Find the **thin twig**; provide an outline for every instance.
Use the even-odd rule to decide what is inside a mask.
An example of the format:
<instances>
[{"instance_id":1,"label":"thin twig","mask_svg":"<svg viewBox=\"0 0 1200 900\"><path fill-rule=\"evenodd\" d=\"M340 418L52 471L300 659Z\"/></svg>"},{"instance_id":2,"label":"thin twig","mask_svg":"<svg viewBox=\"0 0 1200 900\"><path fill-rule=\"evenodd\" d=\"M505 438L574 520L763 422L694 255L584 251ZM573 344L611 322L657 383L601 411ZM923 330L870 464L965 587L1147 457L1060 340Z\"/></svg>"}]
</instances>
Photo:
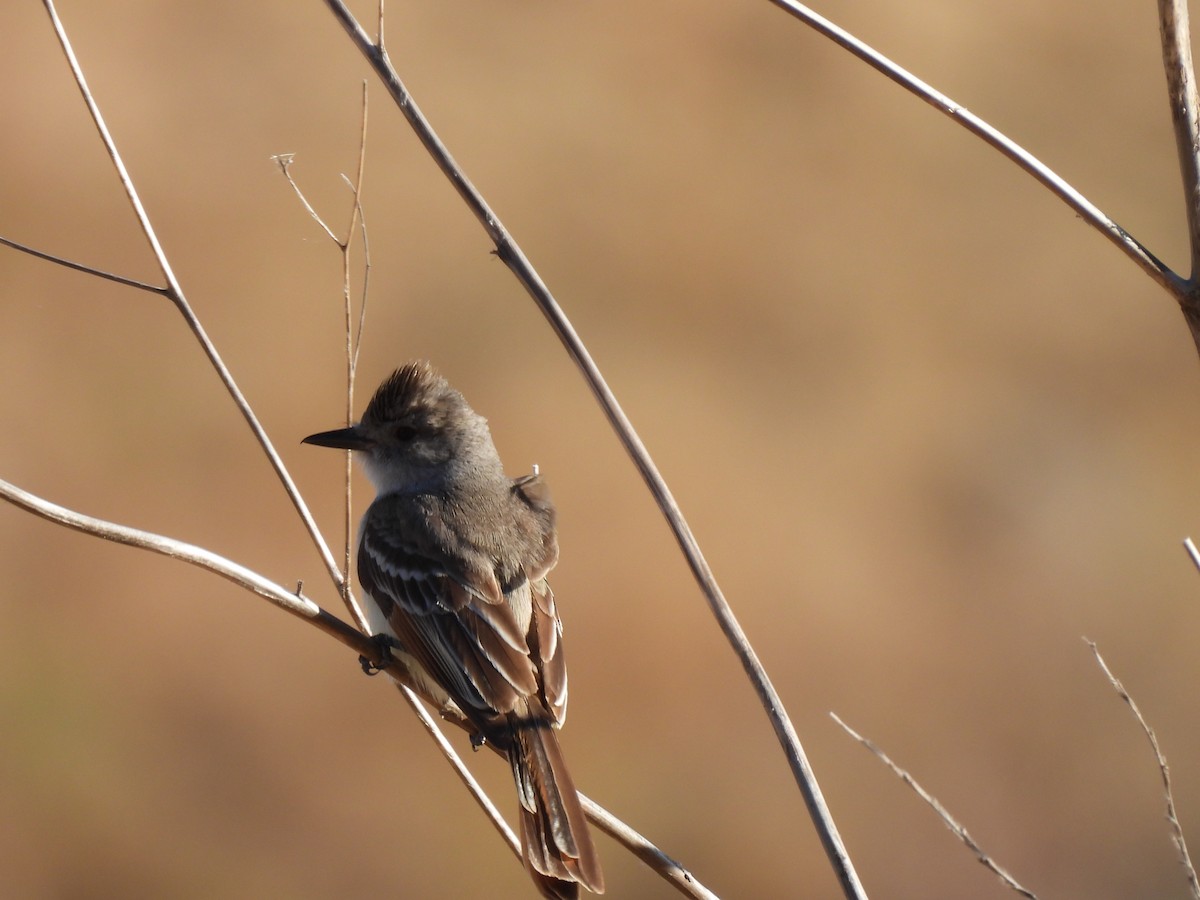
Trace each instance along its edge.
<instances>
[{"instance_id":1,"label":"thin twig","mask_svg":"<svg viewBox=\"0 0 1200 900\"><path fill-rule=\"evenodd\" d=\"M1083 220L1097 229L1179 301L1186 289L1187 283L1138 241L1039 159L995 128L854 36L795 0L770 0L773 4L808 25L922 100L945 114L1007 157L1045 186L1078 214Z\"/></svg>"},{"instance_id":2,"label":"thin twig","mask_svg":"<svg viewBox=\"0 0 1200 900\"><path fill-rule=\"evenodd\" d=\"M292 188L297 197L310 216L319 226L330 240L342 248L342 242L336 235L311 204L292 176L291 168L295 161L295 153L280 153L270 157L271 161L275 162L284 177Z\"/></svg>"},{"instance_id":3,"label":"thin twig","mask_svg":"<svg viewBox=\"0 0 1200 900\"><path fill-rule=\"evenodd\" d=\"M831 712L830 716L853 738L869 750L887 766L891 769L893 773L912 789L935 811L945 824L973 853L982 864L1000 878L1008 887L1031 900L1036 900L1036 895L1022 886L990 857L975 841L966 830L937 799L928 793L910 774L895 763L875 744L852 729L835 713Z\"/></svg>"},{"instance_id":4,"label":"thin twig","mask_svg":"<svg viewBox=\"0 0 1200 900\"><path fill-rule=\"evenodd\" d=\"M1160 748L1155 732L1148 724L1136 703L1121 682L1110 670L1094 642L1085 637L1084 641L1089 646L1101 668L1119 697L1128 705L1151 745L1159 770L1164 792L1167 820L1170 826L1172 838L1185 871L1192 897L1200 900L1200 882L1190 857L1181 825L1177 816L1168 764Z\"/></svg>"},{"instance_id":5,"label":"thin twig","mask_svg":"<svg viewBox=\"0 0 1200 900\"><path fill-rule=\"evenodd\" d=\"M0 244L4 245L43 260L123 285L165 296L168 292L165 288L116 274L45 252L7 238L0 237Z\"/></svg>"},{"instance_id":6,"label":"thin twig","mask_svg":"<svg viewBox=\"0 0 1200 900\"><path fill-rule=\"evenodd\" d=\"M788 760L824 847L847 897L865 897L864 892L794 728L782 702L724 596L696 540L664 480L576 331L530 262L439 139L395 71L383 46L371 39L341 0L324 0L379 77L423 145L493 240L498 256L530 294L572 358L663 513L713 613L756 690Z\"/></svg>"},{"instance_id":7,"label":"thin twig","mask_svg":"<svg viewBox=\"0 0 1200 900\"><path fill-rule=\"evenodd\" d=\"M302 594L288 590L253 571L203 548L170 538L86 515L53 503L0 479L0 497L12 504L56 524L110 541L148 550L205 569L229 580L301 618L314 619L320 616L320 607ZM347 637L353 634L351 646L357 649L369 650L371 642L354 629L346 625Z\"/></svg>"},{"instance_id":8,"label":"thin twig","mask_svg":"<svg viewBox=\"0 0 1200 900\"><path fill-rule=\"evenodd\" d=\"M457 775L475 799L518 860L522 859L521 846L520 841L497 808L451 745L433 717L419 699L413 690L397 681L395 684L411 707L422 725L433 739L444 757L450 761Z\"/></svg>"},{"instance_id":9,"label":"thin twig","mask_svg":"<svg viewBox=\"0 0 1200 900\"><path fill-rule=\"evenodd\" d=\"M362 287L360 292L359 313L355 337L353 343L353 351L351 363L351 369L356 375L365 327L372 264L370 250L369 233L364 210L356 192L355 201L363 249Z\"/></svg>"},{"instance_id":10,"label":"thin twig","mask_svg":"<svg viewBox=\"0 0 1200 900\"><path fill-rule=\"evenodd\" d=\"M643 836L622 822L598 804L581 793L580 798L587 817L602 830L623 844L645 863L654 869L682 894L702 900L720 900L717 896L697 881L689 871L676 861L663 853Z\"/></svg>"},{"instance_id":11,"label":"thin twig","mask_svg":"<svg viewBox=\"0 0 1200 900\"><path fill-rule=\"evenodd\" d=\"M76 83L127 196L166 282L166 288L161 292L169 298L181 314L270 462L334 582L340 585L342 578L338 565L281 458L189 304L177 279L97 104L92 95L63 25L56 11L53 0L43 1Z\"/></svg>"},{"instance_id":12,"label":"thin twig","mask_svg":"<svg viewBox=\"0 0 1200 900\"><path fill-rule=\"evenodd\" d=\"M362 84L362 107L357 171L352 186L352 208L344 239L340 242L342 262L346 386L345 423L348 428L354 421L354 396L357 348L354 339L352 289L351 285L353 240L359 224L365 167L368 114L368 87L365 78ZM351 567L354 539L352 480L353 468L352 453L348 451L344 453L344 581L342 587L343 597L348 606L357 607L352 595ZM369 630L362 620L363 630Z\"/></svg>"}]
</instances>

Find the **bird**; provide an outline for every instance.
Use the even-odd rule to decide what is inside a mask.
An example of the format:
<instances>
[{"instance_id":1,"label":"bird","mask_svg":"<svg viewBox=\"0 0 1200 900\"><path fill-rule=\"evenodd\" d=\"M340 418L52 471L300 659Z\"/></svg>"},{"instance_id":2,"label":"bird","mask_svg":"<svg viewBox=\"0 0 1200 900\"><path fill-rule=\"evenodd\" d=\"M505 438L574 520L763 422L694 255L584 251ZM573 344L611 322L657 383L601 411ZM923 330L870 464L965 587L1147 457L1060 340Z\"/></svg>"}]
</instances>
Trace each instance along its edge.
<instances>
[{"instance_id":1,"label":"bird","mask_svg":"<svg viewBox=\"0 0 1200 900\"><path fill-rule=\"evenodd\" d=\"M580 888L602 894L605 882L580 801L556 735L565 720L568 692L561 623L547 576L559 560L555 507L539 471L514 479L506 476L487 423L429 363L419 360L399 367L380 384L356 425L306 436L302 443L351 450L377 493L360 521L357 544L357 569L369 630L387 645L400 665L399 680L471 732L474 747L485 743L506 757L512 769L520 807L522 853L528 873L544 898L578 899Z\"/></svg>"}]
</instances>

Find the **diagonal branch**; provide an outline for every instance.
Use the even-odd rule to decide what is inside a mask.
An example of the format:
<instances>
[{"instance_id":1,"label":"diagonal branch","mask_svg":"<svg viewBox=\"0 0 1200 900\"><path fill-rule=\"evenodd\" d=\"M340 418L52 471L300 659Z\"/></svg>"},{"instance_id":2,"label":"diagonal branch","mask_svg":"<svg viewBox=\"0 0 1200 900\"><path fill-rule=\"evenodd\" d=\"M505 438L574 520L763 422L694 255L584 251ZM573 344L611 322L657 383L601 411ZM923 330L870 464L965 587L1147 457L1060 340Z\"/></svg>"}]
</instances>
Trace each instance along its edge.
<instances>
[{"instance_id":1,"label":"diagonal branch","mask_svg":"<svg viewBox=\"0 0 1200 900\"><path fill-rule=\"evenodd\" d=\"M794 728L780 698L729 605L670 490L576 331L533 266L441 141L398 76L381 41L373 42L341 0L324 1L370 64L424 146L494 242L497 254L530 294L575 363L663 513L713 613L756 690L788 760L828 856L848 897L861 897L865 895Z\"/></svg>"},{"instance_id":2,"label":"diagonal branch","mask_svg":"<svg viewBox=\"0 0 1200 900\"><path fill-rule=\"evenodd\" d=\"M689 870L663 853L639 833L623 823L602 807L584 795L579 794L587 817L601 829L624 845L647 865L656 871L683 895L704 900L718 900L717 896L697 881Z\"/></svg>"},{"instance_id":3,"label":"diagonal branch","mask_svg":"<svg viewBox=\"0 0 1200 900\"><path fill-rule=\"evenodd\" d=\"M80 263L43 251L4 237L0 237L0 244L49 262L77 271L130 287L166 296L168 291L161 287L113 273Z\"/></svg>"},{"instance_id":4,"label":"diagonal branch","mask_svg":"<svg viewBox=\"0 0 1200 900\"><path fill-rule=\"evenodd\" d=\"M1039 159L991 125L854 36L795 0L769 0L775 5L806 24L977 136L1007 157L1045 186L1071 208L1086 222L1098 230L1136 263L1154 280L1179 299L1187 283L1131 235Z\"/></svg>"},{"instance_id":5,"label":"diagonal branch","mask_svg":"<svg viewBox=\"0 0 1200 900\"><path fill-rule=\"evenodd\" d=\"M910 773L900 767L880 748L874 742L858 733L848 725L834 712L829 714L838 725L854 739L869 750L934 810L946 826L976 857L979 862L1000 878L1005 885L1028 900L1037 900L1036 895L1016 881L1013 877L989 856L967 831L965 827L956 820L937 798L930 794L914 779Z\"/></svg>"},{"instance_id":6,"label":"diagonal branch","mask_svg":"<svg viewBox=\"0 0 1200 900\"><path fill-rule=\"evenodd\" d=\"M1195 900L1200 900L1200 880L1193 865L1176 809L1171 779L1167 761L1161 750L1156 734L1144 717L1140 709L1123 684L1112 672L1101 655L1095 642L1084 637L1084 641L1094 654L1097 662L1120 698L1127 704L1148 739L1160 773L1165 801L1165 813L1177 851L1188 881L1190 893Z\"/></svg>"}]
</instances>

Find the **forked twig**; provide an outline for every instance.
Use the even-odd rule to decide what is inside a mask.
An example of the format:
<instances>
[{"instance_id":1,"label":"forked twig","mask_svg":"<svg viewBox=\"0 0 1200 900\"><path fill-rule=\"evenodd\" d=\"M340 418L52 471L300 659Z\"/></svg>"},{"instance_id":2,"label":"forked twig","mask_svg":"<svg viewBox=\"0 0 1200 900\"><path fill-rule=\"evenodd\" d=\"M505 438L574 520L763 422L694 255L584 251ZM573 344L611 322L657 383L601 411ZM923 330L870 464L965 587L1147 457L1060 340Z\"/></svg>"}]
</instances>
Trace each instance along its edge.
<instances>
[{"instance_id":1,"label":"forked twig","mask_svg":"<svg viewBox=\"0 0 1200 900\"><path fill-rule=\"evenodd\" d=\"M293 153L276 154L272 159L304 208L338 250L341 257L346 371L345 423L348 427L353 421L354 389L359 349L364 328L370 269L369 249L361 194L364 175L367 128L367 85L365 80L362 87L362 109L357 171L353 181L343 175L352 193L352 206L344 237L338 237L311 203L293 176L291 169L296 157ZM352 589L351 565L354 535L352 509L352 454L347 451L344 455L344 503L342 579L337 585L345 606L364 632L369 632L369 627ZM353 327L352 256L353 241L356 232L361 232L364 246L364 271L357 330Z\"/></svg>"},{"instance_id":2,"label":"forked twig","mask_svg":"<svg viewBox=\"0 0 1200 900\"><path fill-rule=\"evenodd\" d=\"M887 766L937 813L944 823L972 852L982 864L1000 878L1005 885L1030 900L1036 900L1036 895L1022 886L990 857L975 841L969 834L964 826L959 823L937 799L930 794L905 770L900 767L893 761L873 742L858 733L849 726L835 713L831 712L829 716L853 738L869 750Z\"/></svg>"},{"instance_id":3,"label":"forked twig","mask_svg":"<svg viewBox=\"0 0 1200 900\"><path fill-rule=\"evenodd\" d=\"M1160 748L1155 732L1148 724L1136 703L1122 683L1112 672L1101 655L1095 642L1084 637L1085 643L1089 646L1102 670L1118 695L1129 707L1150 743L1159 771L1165 799L1166 817L1170 827L1172 838L1185 871L1193 898L1200 900L1200 884L1188 850L1182 828L1177 816L1169 770L1165 757Z\"/></svg>"},{"instance_id":4,"label":"forked twig","mask_svg":"<svg viewBox=\"0 0 1200 900\"><path fill-rule=\"evenodd\" d=\"M534 300L572 358L665 517L712 612L756 690L786 756L826 852L847 897L866 897L794 728L780 698L729 605L679 507L645 447L568 318L526 256L441 141L398 76L380 39L373 41L341 0L324 1L374 70L423 145L494 242L497 254Z\"/></svg>"}]
</instances>

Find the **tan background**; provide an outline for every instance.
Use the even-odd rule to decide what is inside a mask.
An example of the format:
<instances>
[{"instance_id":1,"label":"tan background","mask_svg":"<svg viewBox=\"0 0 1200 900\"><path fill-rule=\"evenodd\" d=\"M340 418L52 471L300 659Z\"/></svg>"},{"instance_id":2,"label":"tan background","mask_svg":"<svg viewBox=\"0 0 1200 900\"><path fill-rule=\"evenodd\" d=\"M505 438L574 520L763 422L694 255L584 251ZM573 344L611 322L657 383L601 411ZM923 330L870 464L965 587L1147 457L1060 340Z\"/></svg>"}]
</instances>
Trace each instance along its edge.
<instances>
[{"instance_id":1,"label":"tan background","mask_svg":"<svg viewBox=\"0 0 1200 900\"><path fill-rule=\"evenodd\" d=\"M1068 209L994 152L765 2L391 2L390 50L418 100L562 301L663 469L794 718L868 891L882 898L1010 897L912 794L827 718L833 709L908 766L1024 884L1050 898L1184 896L1146 741L1080 641L1094 638L1155 725L1173 767L1183 824L1200 844L1200 712L1195 705L1200 586L1178 543L1197 526L1200 387L1195 350L1170 299ZM383 679L365 680L351 655L313 630L212 576L0 509L0 875L6 897L525 897L526 878ZM541 464L561 508L563 560L553 580L566 620L573 696L565 743L578 783L729 898L838 895L771 731L638 478L549 331L373 81L367 205L375 261L360 401L391 367L414 356L433 359L486 417L513 473ZM321 2L63 2L61 13L186 291L332 538L339 536L339 460L298 440L341 421L339 261L268 160L286 151L319 209L342 222L356 153L362 62ZM178 315L164 301L5 251L0 253L0 476L77 509L202 544L338 607L323 570L274 479ZM830 1L820 9L1023 142L1170 263L1184 267L1183 218L1152 8L1146 4ZM135 277L157 277L37 3L0 5L0 234ZM603 837L601 848L613 898L675 895ZM514 802L505 767L484 754L471 760L507 812Z\"/></svg>"}]
</instances>

